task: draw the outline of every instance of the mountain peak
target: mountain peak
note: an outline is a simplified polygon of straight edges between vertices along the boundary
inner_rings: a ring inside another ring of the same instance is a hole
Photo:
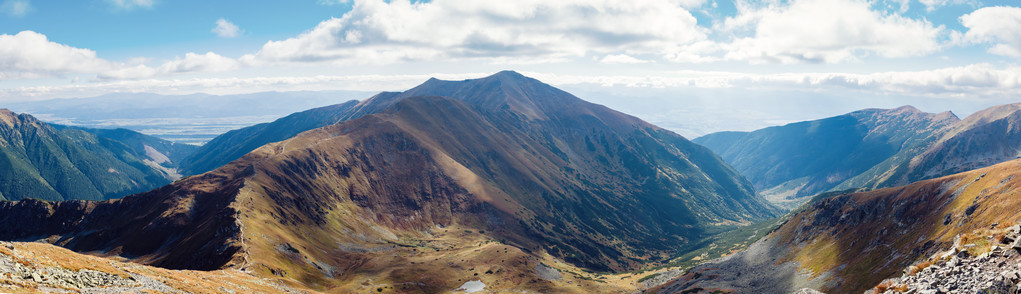
[[[0,109],[0,123],[1,123],[8,126],[13,127],[18,120],[18,115],[12,111],[8,110],[10,109],[2,108],[4,109]]]
[[[890,110],[890,112],[897,113],[923,113],[922,111],[913,106],[909,105],[905,105]]]
[[[936,118],[942,120],[948,119],[950,120],[959,121],[960,119],[956,114],[951,111],[946,111],[936,114]]]
[[[492,75],[489,77],[504,78],[526,79],[529,78],[515,71],[511,70],[503,70]]]
[[[988,124],[988,123],[1016,115],[1021,109],[1021,103],[998,105],[981,110],[970,115],[965,118],[950,135],[954,135],[961,131],[972,128],[976,126]]]

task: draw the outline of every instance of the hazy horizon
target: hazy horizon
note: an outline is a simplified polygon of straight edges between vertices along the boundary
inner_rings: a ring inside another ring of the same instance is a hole
[[[576,94],[580,97],[634,115],[689,137],[725,130],[744,131],[791,122],[822,118],[865,108],[888,108],[909,104],[928,112],[952,111],[962,117],[986,107],[1019,101],[1015,93],[1021,93],[1021,35],[1021,23],[1008,20],[1021,18],[1021,7],[1010,1],[808,0],[655,0],[628,2],[557,1],[489,2],[454,0],[425,1],[325,0],[273,3],[128,0],[122,1],[94,0],[60,4],[28,0],[5,0],[0,10],[0,106],[62,98],[102,96],[113,93],[194,94],[234,95],[275,91],[346,91],[357,92],[402,91],[433,77],[449,80],[478,78],[503,70],[513,70]],[[178,99],[142,95],[143,99]],[[281,116],[299,109],[270,114]]]

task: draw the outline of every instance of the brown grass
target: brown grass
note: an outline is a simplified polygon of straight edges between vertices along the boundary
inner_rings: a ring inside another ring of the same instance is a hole
[[[914,275],[928,267],[932,265],[934,263],[930,260],[926,260],[916,265],[914,269],[910,272],[909,271],[909,275]]]
[[[906,292],[908,290],[908,286],[904,284],[896,284],[891,281],[887,280],[881,283],[873,288],[871,292],[875,294],[884,293],[888,291],[892,291],[900,293]]]

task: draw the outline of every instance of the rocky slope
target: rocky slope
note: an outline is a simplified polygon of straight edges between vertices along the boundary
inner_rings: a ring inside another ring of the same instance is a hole
[[[214,293],[308,293],[308,290],[288,287],[235,270],[203,271],[177,271],[111,260],[77,253],[52,245],[40,243],[8,242],[0,242],[0,292],[11,293]]]
[[[1015,225],[1005,232],[999,232],[995,235],[974,238],[974,243],[962,244],[961,239],[955,239],[954,247],[945,252],[940,253],[921,263],[908,267],[900,277],[885,280],[866,293],[1001,293],[1021,293],[1021,241],[1021,225]]]
[[[456,289],[466,282],[478,279],[488,289],[569,292],[598,290],[601,284],[576,272],[587,270],[622,271],[676,256],[678,246],[728,228],[775,216],[776,210],[754,195],[749,184],[707,149],[633,117],[585,101],[537,81],[512,72],[502,72],[487,78],[454,82],[432,80],[408,92],[438,92],[454,98],[385,93],[358,104],[361,110],[385,104],[384,110],[302,133],[285,141],[269,144],[207,174],[189,177],[154,191],[106,202],[53,202],[27,201],[0,204],[0,222],[16,224],[0,230],[0,239],[41,239],[78,251],[97,251],[167,268],[210,269],[232,267],[317,289],[336,291],[388,290],[436,292]],[[563,278],[554,278],[547,266],[563,272]]]
[[[179,144],[175,144],[126,130],[92,130],[50,125],[40,121],[29,115],[0,110],[0,185],[0,200],[15,200],[34,198],[52,200],[79,199],[98,200],[121,197],[130,194],[149,190],[166,184],[176,178],[171,158],[179,158],[181,154],[189,152],[192,148]]]
[[[781,289],[790,290],[811,286],[827,293],[862,293],[885,279],[898,276],[908,267],[923,262],[933,255],[955,247],[954,243],[988,246],[987,238],[978,236],[995,236],[1000,224],[1016,224],[1021,218],[1021,180],[1018,176],[1021,160],[1014,160],[989,167],[939,178],[921,181],[904,186],[817,199],[791,216],[785,224],[756,244],[771,249],[761,255],[751,251],[727,259],[698,266],[683,277],[655,290],[665,292],[678,292],[698,288],[707,289],[714,288],[735,290],[741,292],[757,289]],[[734,264],[757,264],[763,267],[735,267]],[[769,276],[779,272],[786,272],[792,275]]]
[[[915,156],[937,141],[946,130],[959,121],[956,116],[948,112],[937,114],[925,113],[909,106],[889,110],[869,109],[820,120],[795,123],[783,126],[766,128],[752,132],[728,132],[711,134],[693,140],[713,150],[751,181],[755,187],[770,199],[778,202],[810,196],[836,188],[875,186],[875,178],[889,176],[882,173],[890,171],[897,172],[898,167],[905,165]]]

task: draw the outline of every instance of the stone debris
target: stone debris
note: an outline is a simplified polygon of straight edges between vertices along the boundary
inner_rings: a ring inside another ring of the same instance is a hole
[[[1008,230],[1008,234],[1001,243],[992,245],[989,251],[977,256],[973,256],[958,242],[947,252],[935,255],[934,262],[908,267],[901,277],[884,280],[880,285],[864,293],[913,293],[924,294],[951,293],[992,293],[1021,294],[1021,248],[1016,247],[1021,237],[1019,226],[1014,226]]]
[[[140,284],[132,277],[123,277],[108,273],[85,269],[75,271],[57,267],[43,267],[39,268],[23,264],[10,255],[0,254],[0,276],[15,282],[28,282],[43,286],[64,289],[83,289],[103,287],[130,286]],[[4,247],[13,251],[15,246],[7,242],[2,242]]]
[[[113,272],[105,272],[104,267],[92,267],[103,271],[88,269],[73,270],[65,267],[68,263],[52,263],[54,256],[47,256],[26,248],[27,243],[15,247],[18,242],[0,242],[0,293],[66,293],[99,294],[130,293],[182,293],[193,292],[194,288],[188,286],[199,286],[188,279],[179,280],[174,278],[166,279],[167,275],[174,276],[188,276],[192,279],[210,280],[210,278],[187,271],[174,271],[170,270],[166,273],[156,273],[145,266],[137,264],[109,261]],[[219,289],[209,288],[199,293],[306,293],[304,291],[252,276],[241,284],[228,283],[220,285],[213,283]],[[74,261],[70,264],[81,264],[85,262],[72,255],[56,257]],[[252,290],[250,286],[265,287],[272,290]],[[247,276],[244,272],[229,270],[229,272]],[[39,262],[46,259],[52,262]]]

